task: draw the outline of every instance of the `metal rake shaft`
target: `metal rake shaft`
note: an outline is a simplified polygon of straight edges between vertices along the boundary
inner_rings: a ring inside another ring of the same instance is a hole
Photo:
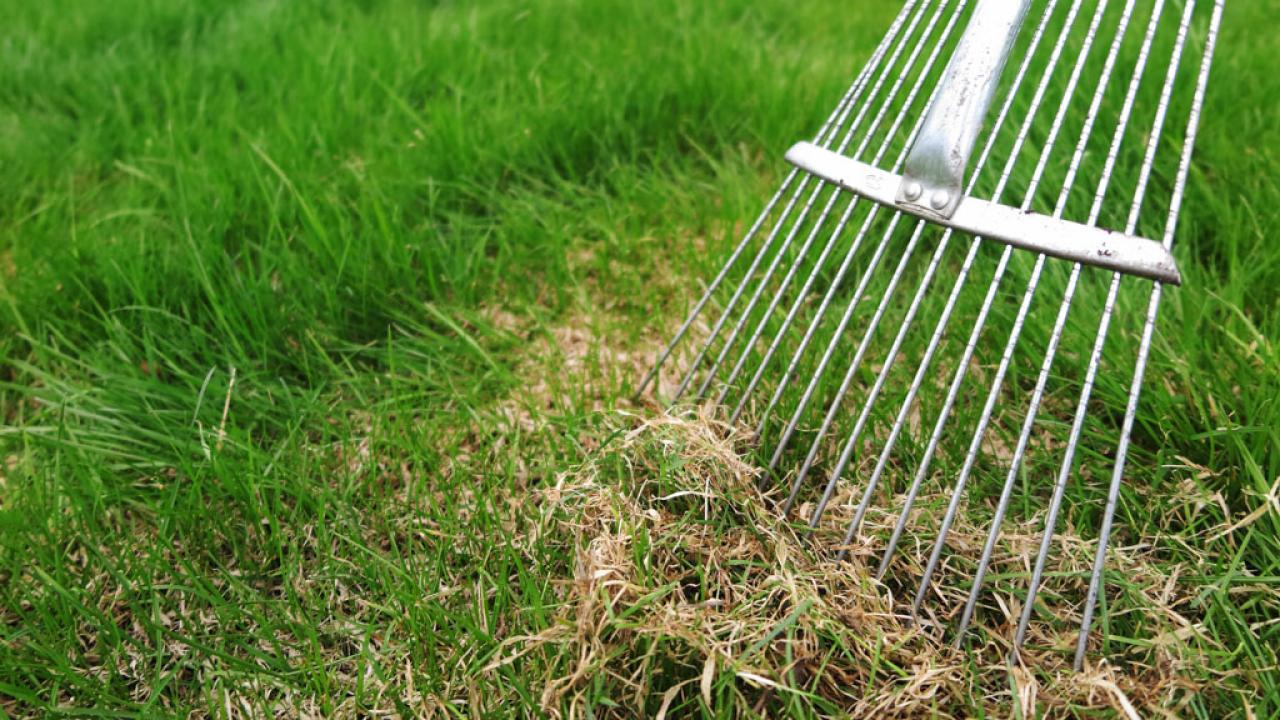
[[[1164,0],[913,0],[907,3],[812,143],[798,143],[786,156],[795,165],[638,386],[643,393],[674,355],[686,362],[671,402],[712,399],[733,424],[748,420],[760,444],[764,491],[778,490],[783,514],[795,513],[844,560],[852,549],[882,543],[875,577],[885,580],[904,537],[930,533],[918,504],[935,485],[944,499],[927,554],[911,596],[911,616],[919,619],[930,596],[945,606],[950,595],[933,591],[937,577],[954,575],[967,562],[949,541],[959,518],[972,515],[989,524],[954,614],[957,645],[977,615],[1020,480],[1029,506],[1045,501],[1043,512],[1027,512],[1041,527],[1033,566],[1026,583],[1009,649],[1015,656],[1027,639],[1071,481],[1089,492],[1078,462],[1081,448],[1113,456],[1087,589],[1081,602],[1075,666],[1085,659],[1164,283],[1181,281],[1171,252],[1225,0],[1183,0],[1177,13]],[[1128,360],[1134,362],[1118,429],[1091,414],[1100,380],[1111,390]],[[1117,322],[1136,338],[1136,353],[1106,342]],[[1149,288],[1145,317],[1117,310]],[[889,504],[880,530],[865,528],[877,498]],[[697,343],[687,342],[700,317],[716,312]],[[824,520],[835,507],[843,530],[831,535]],[[967,316],[971,327],[953,338],[952,325]]]

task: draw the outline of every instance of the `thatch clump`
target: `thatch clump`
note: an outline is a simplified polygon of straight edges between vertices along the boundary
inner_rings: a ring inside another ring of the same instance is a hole
[[[845,562],[836,562],[827,537],[803,538],[803,524],[787,523],[775,513],[776,503],[756,489],[757,470],[737,453],[743,436],[708,418],[687,414],[641,418],[623,414],[624,431],[538,496],[540,520],[530,532],[564,549],[573,576],[562,578],[564,602],[551,629],[534,636],[510,637],[490,669],[516,662],[547,673],[540,703],[551,715],[583,716],[589,689],[607,683],[617,716],[687,714],[701,703],[772,715],[802,711],[862,717],[967,717],[983,711],[998,717],[1068,716],[1100,710],[1126,717],[1176,716],[1192,694],[1206,690],[1195,650],[1209,641],[1184,614],[1194,594],[1180,578],[1180,567],[1158,559],[1150,547],[1118,548],[1111,562],[1127,579],[1126,598],[1146,603],[1111,611],[1146,613],[1150,642],[1111,650],[1082,674],[1070,668],[1078,610],[1064,599],[1083,597],[1092,545],[1067,530],[1056,551],[1061,558],[1041,600],[1060,604],[1040,612],[1019,664],[1006,661],[1024,582],[995,583],[962,650],[952,649],[950,631],[969,586],[944,565],[927,615],[913,623],[906,612],[929,542],[903,541],[899,560],[881,583],[872,579],[883,536],[895,518],[888,510],[868,515],[863,532]],[[1026,572],[1034,558],[1037,526],[1005,531],[990,574]],[[980,550],[987,529],[960,516],[948,542],[957,563]],[[848,512],[857,499],[837,496],[829,508],[836,518]]]

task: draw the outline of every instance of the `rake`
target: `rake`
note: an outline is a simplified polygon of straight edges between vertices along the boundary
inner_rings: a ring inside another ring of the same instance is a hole
[[[882,579],[918,513],[911,512],[927,482],[948,493],[910,608],[918,620],[936,578],[956,554],[946,541],[966,497],[980,491],[999,498],[954,632],[957,646],[974,617],[1016,486],[1049,494],[1010,652],[1016,657],[1027,636],[1068,485],[1092,486],[1093,467],[1110,468],[1075,649],[1075,667],[1083,667],[1164,285],[1182,282],[1172,250],[1224,0],[908,0],[867,63],[812,141],[796,143],[785,155],[792,169],[637,388],[642,394],[669,360],[682,368],[670,402],[711,400],[733,423],[750,422],[767,464],[761,488],[779,487],[783,514],[799,512],[815,533],[833,501],[852,514],[835,551],[847,557],[877,496],[897,510],[875,574]],[[1105,409],[1124,405],[1122,418]]]

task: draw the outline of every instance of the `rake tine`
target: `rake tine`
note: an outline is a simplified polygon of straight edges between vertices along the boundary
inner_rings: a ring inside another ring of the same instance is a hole
[[[887,34],[838,106],[820,130],[815,141],[827,148],[839,136],[852,109],[857,104],[871,77],[878,70],[886,52],[896,39],[903,23],[916,3],[912,0],[906,4]],[[805,175],[782,211],[709,335],[704,345],[691,364],[671,402],[676,402],[683,393],[706,352],[754,275],[757,268],[767,255],[779,231],[784,225],[813,177]],[[793,170],[788,176],[693,309],[643,381],[637,394],[655,377],[660,367],[681,340],[725,278],[751,239],[756,235],[796,176],[799,170]],[[903,37],[904,44],[913,27],[914,23]],[[896,62],[896,52],[889,64]]]
[[[888,458],[904,423],[923,376],[941,339],[951,304],[961,289],[974,260],[978,246],[975,241],[966,256],[940,323],[931,337],[929,345],[892,427],[890,434],[853,517],[848,526],[836,560],[844,560],[847,556],[847,548],[851,543],[869,507],[870,500],[887,463]],[[949,228],[939,241],[938,247],[895,339],[891,351],[886,354],[886,363],[877,379],[873,393],[878,393],[891,367],[902,342],[913,321],[919,305],[936,271],[939,261],[948,245],[953,233]],[[843,473],[844,465],[838,464],[828,485],[833,487],[835,479]],[[872,393],[864,407],[869,407],[875,398]]]
[[[816,528],[835,489],[835,481],[843,472],[852,456],[856,441],[869,417],[875,395],[879,391],[887,374],[882,371],[869,395],[870,399],[864,404],[827,484],[810,518],[809,527],[810,532]],[[891,297],[914,250],[927,225],[921,222],[914,231],[882,299],[859,347],[858,361],[862,360],[862,352],[881,319]],[[802,471],[792,489],[792,500],[797,493],[820,447],[823,436],[830,427],[842,399],[852,381],[857,365],[853,364],[846,375],[839,391],[831,404],[824,424],[812,444]],[[931,266],[935,265],[946,245],[940,242],[932,259]],[[889,355],[895,354],[901,342],[895,344]],[[914,302],[909,314],[919,306]],[[917,292],[916,299],[921,297],[922,293]],[[920,289],[928,288],[926,283]]]
[[[893,290],[897,285],[923,231],[925,225],[921,222],[913,233],[895,271],[870,323],[859,342],[854,356],[837,392],[837,399],[846,394],[869,346],[870,337],[886,309]],[[837,346],[861,299],[872,274],[877,268],[888,240],[902,217],[902,213],[895,213],[875,256],[869,264],[861,282],[841,320],[840,326],[829,344],[829,355]],[[835,421],[835,412],[827,413],[812,446],[793,483],[783,510],[783,515],[789,512],[812,466],[822,439]],[[786,443],[781,443],[773,458],[775,463]],[[784,439],[788,439],[795,426],[790,424]],[[814,386],[821,375],[814,375]],[[815,518],[821,514],[819,505],[819,512],[815,512]]]
[[[662,351],[635,391],[635,396],[640,396],[655,377],[663,364],[681,341],[703,309],[784,195],[800,171],[794,168],[787,176],[754,223],[744,236],[696,304],[690,311],[672,339]],[[839,133],[840,125],[858,99],[869,78],[895,39],[918,0],[908,0],[894,20],[885,36],[869,58],[866,64],[814,137],[814,142],[827,147]],[[794,197],[800,197],[798,190]]]
[[[834,185],[831,196],[768,305],[753,336],[744,348],[742,358],[735,369],[735,376],[749,355],[751,347],[789,286],[800,266],[798,261],[807,255],[813,242],[820,233],[831,211],[844,194]],[[929,37],[951,0],[941,0],[929,22],[920,36],[921,41],[914,49],[904,65],[902,73],[896,81],[872,122],[863,140],[853,154],[854,159],[860,157],[870,142],[892,103],[912,70],[924,46],[924,40]],[[696,393],[702,397],[748,321],[751,313],[766,288],[768,280],[781,258],[779,253],[746,307]],[[833,232],[823,253],[822,260],[834,245],[841,230],[857,204],[858,196],[852,196],[837,230]],[[878,163],[883,154],[892,143],[893,135],[888,134],[871,162]],[[912,100],[923,82],[928,68],[919,76],[910,96]],[[798,222],[792,229],[788,242],[800,228]],[[837,152],[843,152],[851,136],[840,147]],[[953,14],[948,30],[953,26],[957,15]],[[940,43],[935,49],[934,58],[940,47]],[[818,191],[814,192],[813,200],[817,198]],[[961,8],[965,0],[961,0]]]
[[[912,615],[916,614],[927,592],[964,493],[965,486],[980,453],[982,440],[999,397],[999,391],[1009,367],[1044,267],[1046,256],[1040,253],[1036,261],[1007,342],[976,427],[961,470],[956,482],[936,540],[913,602]],[[1056,140],[1071,102],[1088,54],[1106,9],[1109,0],[1100,0],[1079,53],[1050,134],[1051,139]],[[1037,168],[1037,175],[1042,174],[1053,146],[1052,141],[1043,150]],[[1033,193],[1028,192],[1023,210],[1028,209]],[[1082,137],[1081,143],[1087,142],[1087,137]],[[1055,214],[1060,214],[1060,207]]]
[[[814,374],[801,400],[802,404],[792,416],[772,456],[769,467],[770,472],[775,469],[796,428],[803,409],[814,392],[839,344],[860,303],[874,272],[878,267],[884,251],[888,246],[888,242],[903,215],[896,212],[886,229],[883,237],[861,278],[829,343],[818,372]],[[849,369],[842,381],[838,395],[844,395],[865,353],[869,333],[865,333],[859,342]],[[788,511],[814,459],[809,456],[797,475],[787,503],[784,507],[784,514]],[[825,435],[835,417],[827,416],[818,437]],[[877,316],[881,313],[884,306],[883,302],[877,307]],[[909,243],[910,248],[914,249],[914,243]]]
[[[903,532],[919,488],[928,472],[934,455],[966,374],[1012,253],[1012,248],[1007,245],[1001,255],[944,401],[888,543],[877,570],[877,578],[883,577]],[[1049,63],[1044,70],[1013,148],[1010,152],[997,187],[996,196],[1000,196],[1007,185],[1018,157],[1028,137],[1035,118],[1043,102],[1071,29],[1075,23],[1083,0],[1073,0],[1052,52]],[[933,335],[939,338],[944,331],[959,293],[953,290]],[[1032,196],[1041,179],[1042,168],[1034,176],[1026,194],[1027,199]],[[975,237],[971,244],[970,254],[975,254],[981,238]],[[1050,133],[1046,153],[1056,141],[1056,131]],[[924,374],[918,371],[918,380]]]
[[[1098,593],[1101,587],[1106,553],[1138,404],[1163,288],[1163,283],[1155,282],[1152,289],[1121,433],[1101,528],[1073,664],[1078,671],[1082,669]],[[1171,247],[1183,198],[1206,88],[1224,5],[1223,0],[1215,0],[1196,86],[1189,116],[1182,155],[1180,159],[1163,242],[1166,247]]]
[[[1079,441],[1118,291],[1121,272],[1113,274],[1080,396],[1062,465],[1057,478],[1045,522],[1045,528],[1015,636],[1011,657],[1016,657],[1025,637],[1035,599],[1043,574],[1067,480],[1074,465],[1075,450]],[[1102,173],[1103,178],[1110,176],[1116,164],[1123,135],[1130,119],[1139,87],[1144,77],[1152,45],[1165,5],[1165,0],[1156,0],[1120,115],[1120,119]],[[1140,190],[1136,193],[1127,224],[1127,231],[1132,233],[1136,226],[1160,134],[1157,130],[1151,136],[1139,183]],[[1161,127],[1172,85],[1172,75],[1164,87],[1155,125]],[[1092,214],[1095,220],[1106,188],[1100,186],[1094,201],[1095,210]]]
[[[797,368],[801,357],[811,341],[841,285],[858,247],[879,210],[878,206],[871,210],[856,238],[853,246],[840,266],[784,374],[756,426],[755,436],[761,436],[767,420]],[[731,425],[739,419],[753,390],[758,384],[805,299],[821,265],[820,262],[814,269],[804,288],[799,294],[782,325],[777,332],[729,418]],[[921,75],[921,81],[934,64],[939,53],[964,9],[967,2],[961,1],[930,56]],[[906,114],[900,113],[888,135],[893,137]],[[918,81],[904,106],[910,107],[921,86]],[[919,133],[920,124],[916,125],[906,143],[908,149]],[[891,230],[884,235],[876,257],[878,258],[891,235]],[[736,376],[746,357],[745,352],[729,381]],[[770,466],[772,470],[780,454],[779,450]],[[845,322],[835,335],[842,334]],[[723,402],[724,392],[718,401]],[[854,297],[860,297],[861,292],[857,292]],[[856,299],[849,307],[856,306]],[[778,446],[785,448],[785,441]],[[901,157],[896,165],[901,166]],[[763,328],[763,322],[757,333]]]
[[[854,243],[839,267],[802,340],[787,368],[781,381],[775,390],[766,409],[759,420],[754,432],[756,437],[761,437],[768,417],[798,366],[801,358],[819,327],[831,303],[837,294],[850,267],[862,240],[877,212],[877,208],[873,208],[856,237]],[[736,405],[730,418],[730,424],[736,423],[745,409],[748,400],[752,391],[761,378],[770,358],[776,350],[782,336],[781,330],[775,338],[759,367]],[[791,320],[790,314],[783,330]],[[793,307],[793,313],[799,308]]]
[[[709,349],[733,311],[738,301],[751,282],[756,270],[765,258],[795,205],[803,195],[812,177],[807,175],[802,181],[764,241],[760,250],[753,260],[742,280],[733,293],[683,377],[671,402],[676,404],[683,395]],[[802,211],[800,217],[795,221],[798,226],[808,214],[813,202],[812,197]],[[788,235],[782,246],[778,251],[778,258],[784,252],[789,241],[795,234]],[[816,190],[821,191],[821,182]],[[762,282],[768,281],[766,277]]]
[[[769,361],[783,338],[783,334],[800,308],[821,264],[817,264],[802,292],[798,295],[783,325],[775,336],[765,356],[748,386],[744,391],[730,419],[731,424],[737,421],[754,386],[759,380]],[[879,207],[874,205],[856,235],[854,241],[841,264],[833,282],[806,336],[811,336],[839,288],[869,229],[878,215]],[[874,269],[885,249],[892,233],[891,229],[896,226],[898,216],[895,216],[889,230],[885,234],[873,255],[869,268]],[[833,237],[841,232],[848,221],[848,211],[834,232]],[[735,370],[735,375],[748,355],[744,353]],[[717,402],[723,402],[725,396],[723,392]],[[860,298],[861,292],[856,292],[855,297]]]
[[[750,320],[750,314],[767,288],[772,277],[799,232],[817,200],[828,187],[827,183],[819,182],[806,202],[800,216],[793,225],[764,273],[739,317],[695,392],[697,400],[703,398],[719,367],[735,342],[743,327]],[[838,189],[832,188],[831,195],[820,215],[813,232],[809,233],[791,264],[791,269],[785,276],[789,279],[800,260],[806,256],[812,243],[833,207],[842,199]],[[677,398],[683,395],[697,367],[696,363],[690,369],[677,392]],[[722,323],[717,323],[710,340],[718,333]],[[708,343],[698,357],[698,363],[705,355],[705,350],[710,348]],[[856,198],[849,198],[850,209],[856,204]],[[727,319],[729,314],[727,310],[721,319]]]
[[[854,206],[852,202],[832,234],[831,239],[814,265],[802,288],[798,292],[782,324],[776,332],[730,419],[730,424],[736,422],[747,399],[763,375],[784,337],[787,330],[808,298],[808,294],[824,265],[826,259],[852,213]],[[903,106],[907,108],[912,106],[923,85],[923,81],[933,66],[965,8],[968,0],[960,0],[947,23],[926,62],[917,82],[908,94]],[[716,401],[717,406],[723,403],[732,385],[742,370],[782,295],[781,289],[776,295],[747,342],[737,362],[724,382],[723,388]],[[907,114],[900,111],[886,134],[886,138],[894,138]],[[889,147],[889,139],[883,144],[871,164],[877,164]],[[856,250],[851,249],[841,267],[842,271],[846,269]],[[879,210],[878,205],[871,210],[867,224]],[[838,280],[831,285],[833,292],[840,285]],[[822,317],[819,313],[812,322],[816,325]],[[843,271],[837,277],[843,278]],[[887,104],[882,111],[888,110]],[[876,126],[881,118],[877,117]],[[913,141],[908,140],[907,147]]]
[[[835,421],[838,400],[846,394],[869,346],[869,341],[879,320],[887,308],[888,300],[914,250],[923,228],[921,224],[913,234],[903,253],[890,284],[890,292],[886,294],[878,305],[874,316],[859,341],[853,358],[842,380],[831,408],[825,415],[821,426],[801,467],[794,480],[787,500],[783,508],[783,514],[789,512],[815,460],[821,442]],[[902,213],[896,213],[885,232],[885,237],[871,261],[842,318],[839,326],[828,346],[828,356],[834,353],[860,302],[873,273],[878,267],[888,240],[902,217]],[[793,421],[788,426],[771,462],[771,468],[776,464],[797,425]],[[823,374],[814,375],[807,392],[810,396]],[[798,421],[798,415],[793,413],[793,420]]]
[[[733,313],[734,308],[786,220],[795,203],[802,195],[812,176],[806,175],[795,195],[769,235],[764,245],[725,307],[685,374],[673,399],[673,403],[680,399],[724,324]],[[880,69],[878,78],[849,127],[839,147],[841,153],[857,131],[870,107],[870,100],[878,95],[890,71],[894,67],[924,14],[929,2],[925,0],[912,16],[905,31],[886,64]],[[819,182],[777,253],[774,261],[760,281],[760,289],[766,285],[780,259],[811,210],[814,202],[827,183]],[[851,103],[844,111],[846,117],[856,103]],[[843,126],[844,120],[843,116],[837,126]]]
[[[770,460],[769,472],[775,469],[818,383],[818,379],[822,377],[838,345],[834,338],[829,344],[781,437]],[[1020,87],[1052,14],[1059,0],[1051,0],[1028,48],[1026,58],[1019,70],[994,127],[1001,128],[1016,96],[1015,90]],[[816,319],[808,335],[794,354],[782,381],[776,389],[756,429],[757,436],[761,435],[767,417],[776,405],[799,364],[800,360],[817,325]],[[996,140],[996,133],[992,131],[979,163],[984,164]],[[834,335],[837,339],[841,337],[851,316],[851,310],[847,310]],[[1010,172],[1006,169],[997,192],[997,200]],[[964,277],[971,262],[975,246],[960,276]],[[945,245],[951,234],[949,229],[940,240],[940,244]],[[855,292],[853,307],[861,296],[861,292]],[[955,300],[953,296],[945,312],[949,312]]]
[[[1014,486],[1033,428],[1077,287],[1082,265],[1075,263],[1071,272],[1017,442],[965,606],[954,639],[956,647],[962,642],[974,612]],[[1103,98],[1114,72],[1118,55],[1134,10],[1135,0],[1127,0],[1123,10],[1081,133],[1085,141],[1078,144],[1057,202],[1058,211],[1054,216],[1059,217],[1065,208],[1076,179],[1089,137],[1092,133]],[[1096,224],[1111,178],[1111,167],[1107,167],[1101,175],[1087,224]],[[1128,120],[1126,116],[1118,123],[1111,147],[1117,152]],[[1136,192],[1134,204],[1139,207],[1146,188],[1143,181]],[[1138,68],[1133,77],[1140,78],[1142,68]]]
[[[949,228],[943,235],[886,355],[883,365],[865,401],[861,412],[846,442],[836,466],[832,471],[810,528],[816,528],[817,521],[834,490],[839,477],[844,473],[869,414],[887,379],[953,233]],[[930,347],[912,383],[912,390],[900,409],[884,451],[872,476],[869,480],[842,542],[837,558],[843,560],[847,555],[847,549],[864,517],[893,443],[901,429],[912,400],[939,340],[945,323],[944,319],[931,338]],[[1044,17],[979,158],[972,172],[966,193],[971,193],[991,153],[1017,91],[1021,85],[1045,27],[1054,9],[1055,2],[1046,9]],[[945,315],[949,315],[950,307],[964,282],[976,252],[978,239],[976,237],[952,292]],[[994,195],[997,201],[1009,176],[1006,171]]]
[[[816,383],[834,352],[838,342],[858,305],[874,271],[877,267],[891,239],[893,232],[902,217],[902,213],[896,213],[893,217],[867,266],[850,302],[842,317],[826,353],[820,366],[819,372],[814,374],[814,383]],[[879,212],[879,206],[873,206],[855,238],[854,242],[837,272],[836,277],[819,307],[818,312],[805,335],[805,340],[788,366],[788,374],[794,373],[795,367],[799,362],[799,357],[817,329],[819,324],[840,287],[854,256],[859,249],[870,226],[876,219]],[[937,58],[938,53],[942,48],[955,25],[955,21],[966,3],[960,3],[942,35],[938,43],[925,63],[925,69],[918,79],[909,96],[908,106],[913,102],[920,89],[924,80]],[[769,465],[769,470],[776,468],[777,463],[786,447],[787,441],[795,430],[795,421],[800,418],[794,416],[777,448]],[[919,134],[923,121],[924,114],[922,114],[911,131],[905,146],[895,162],[895,167],[899,167],[905,158],[909,148]],[[768,362],[781,339],[781,333],[785,331],[786,325],[785,324],[774,341],[772,346],[753,379],[753,384],[758,380]],[[733,418],[740,414],[751,388],[749,387],[733,413]],[[792,310],[792,316],[799,308],[800,302],[804,300],[806,290],[797,297],[796,303]],[[771,407],[776,403],[781,394],[783,388],[781,383],[771,401]],[[896,133],[903,116],[901,113],[898,121],[894,123],[890,136]],[[815,384],[811,384],[806,391],[806,397],[812,395]],[[765,474],[760,480],[760,487],[763,487],[769,475]],[[758,435],[763,428],[763,420],[756,432]],[[786,509],[790,509],[790,503],[787,503]],[[790,323],[790,317],[786,323]]]
[[[1001,255],[950,385],[945,399],[905,498],[903,506],[877,568],[875,579],[883,578],[903,533],[920,487],[928,471],[964,379],[1012,254],[1012,248],[1007,245]],[[1083,0],[1074,0],[1039,83],[1000,178],[994,195],[997,200],[1003,193],[1044,98],[1071,29],[1074,24]],[[892,437],[895,441],[902,424],[949,321],[959,295],[960,286],[967,280],[967,270],[983,238],[974,236],[966,262],[966,269],[962,271],[935,328],[928,351],[901,407]],[[1030,63],[1055,4],[1046,9],[1045,19],[1024,61]],[[1043,167],[1039,167],[1025,195],[1029,201],[1039,184]],[[887,443],[877,464],[876,473],[882,472],[893,446]],[[1053,131],[1045,152],[1056,142],[1057,131]]]
[[[818,369],[813,375],[799,405],[789,421],[774,451],[769,464],[769,473],[774,470],[794,433],[804,409],[815,391],[855,312],[887,245],[887,238],[891,236],[903,214],[896,212],[885,232],[884,237],[855,290],[828,345]],[[798,474],[789,499],[784,508],[784,514],[789,508],[812,462],[812,458],[807,458],[805,465]],[[866,343],[860,341],[846,378],[851,378],[860,364]],[[824,419],[824,428],[819,434],[824,434],[833,418]],[[848,379],[841,384],[842,389],[847,390]]]
[[[811,380],[776,446],[768,467],[769,474],[775,469],[793,434],[804,411],[839,344],[875,270],[903,213],[895,212],[853,295]],[[846,268],[842,266],[838,279],[829,290],[801,346],[793,356],[787,372],[788,376],[792,376],[802,354],[839,286]],[[860,342],[846,379],[839,394],[843,395],[852,376],[859,365],[870,333],[870,329]],[[912,131],[894,166],[900,168],[923,125],[923,113]],[[779,384],[757,429],[757,435],[761,434],[768,414],[776,404],[785,388],[785,382]],[[788,510],[812,462],[811,456],[800,472],[788,502],[784,505],[784,515]],[[875,219],[879,210],[878,206],[873,208],[863,225],[855,242],[860,243],[864,234]],[[883,310],[887,297],[882,302],[873,321],[872,330]],[[828,420],[819,436],[824,435],[829,424]],[[767,478],[767,473],[761,480],[762,486]],[[914,242],[908,247],[914,249]],[[909,257],[910,249],[905,251]]]
[[[676,346],[680,343],[707,303],[725,279],[746,248],[799,173],[794,168],[786,177],[755,222],[748,230],[725,263],[686,317],[670,342],[659,354],[654,364],[643,378],[634,393],[634,397],[640,397],[655,377]]]
[[[932,334],[928,346],[902,404],[868,485],[868,489],[846,534],[845,545],[850,542],[865,512],[870,496],[882,474],[909,412],[946,329],[960,293],[967,279],[982,239],[974,236],[961,269]],[[962,377],[959,373],[951,387],[921,463],[909,488],[905,502],[876,573],[876,579],[882,578],[902,533],[919,487],[928,471],[928,467],[957,394]],[[1053,54],[1054,59],[1045,70],[993,194],[993,200],[998,201],[1003,194],[1047,89],[1056,61],[1079,6],[1078,1],[1069,14]],[[1010,93],[1002,107],[996,123],[997,128],[1002,126],[1028,70],[1058,3],[1054,0],[1049,4],[1029,46]],[[1008,247],[999,262],[983,305],[958,368],[966,368],[976,347],[977,341],[1010,255]],[[980,162],[984,162],[992,150],[996,139],[993,133],[983,151]],[[940,243],[945,243],[951,235],[949,230]]]
[[[782,507],[783,515],[789,513],[815,459],[822,440],[834,422],[840,400],[847,392],[869,346],[870,339],[878,325],[925,226],[921,223],[913,234],[882,298],[857,347],[855,354],[819,431]],[[904,213],[896,212],[885,232],[831,340],[818,370],[811,381],[776,450],[770,463],[770,472],[774,469],[794,430],[808,399],[812,394],[853,315],[900,219]],[[910,146],[923,124],[923,114],[895,166],[899,166],[905,158]],[[811,529],[821,515],[821,511],[825,504],[825,498],[814,514]],[[874,218],[874,211],[864,225],[864,232]]]

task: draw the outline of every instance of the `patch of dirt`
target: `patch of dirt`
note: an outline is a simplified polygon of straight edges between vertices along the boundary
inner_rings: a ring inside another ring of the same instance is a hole
[[[672,397],[693,358],[689,352],[675,353],[665,362],[661,371],[642,397],[633,397],[631,391],[653,367],[665,342],[676,327],[663,327],[645,340],[645,348],[639,349],[628,346],[608,331],[607,326],[621,321],[605,313],[589,314],[584,311],[570,313],[554,326],[540,329],[528,321],[520,322],[504,311],[494,310],[487,313],[494,323],[505,329],[530,338],[528,349],[516,373],[523,380],[516,390],[498,404],[498,414],[506,428],[532,432],[543,429],[547,415],[577,412],[601,412],[616,409],[656,409],[655,397]],[[709,331],[701,320],[692,326],[682,347],[688,349]]]

